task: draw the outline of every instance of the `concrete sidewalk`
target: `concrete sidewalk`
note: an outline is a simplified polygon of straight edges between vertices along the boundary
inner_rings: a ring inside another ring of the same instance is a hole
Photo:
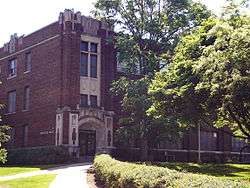
[[[87,181],[87,170],[91,167],[92,163],[77,163],[79,164],[64,165],[60,167],[53,168],[45,170],[36,171],[7,176],[0,176],[0,181],[11,180],[19,178],[24,178],[38,175],[53,174],[57,174],[55,180],[51,183],[50,188],[69,188],[72,186],[75,188],[88,188]]]
[[[56,177],[56,179],[51,183],[50,188],[71,188],[69,187],[76,188],[87,188],[89,187],[87,183],[87,171],[91,166],[91,164],[86,164],[84,165],[80,164],[82,165],[70,167],[66,168],[65,169],[60,171]]]

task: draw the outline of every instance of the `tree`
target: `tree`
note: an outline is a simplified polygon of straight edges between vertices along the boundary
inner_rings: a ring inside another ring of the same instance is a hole
[[[160,62],[164,61],[164,64],[169,63],[173,50],[177,43],[180,35],[199,25],[202,21],[210,16],[210,12],[205,9],[205,7],[198,3],[192,3],[188,0],[98,0],[95,6],[96,10],[94,12],[95,16],[105,20],[108,23],[115,28],[117,34],[115,40],[116,47],[119,52],[119,60],[127,73],[134,73],[138,71],[140,74],[147,75],[153,75],[155,72],[160,70],[162,64]]]
[[[120,146],[129,146],[134,145],[134,141],[139,141],[139,147],[142,149],[141,160],[146,160],[148,155],[148,148],[153,146],[160,141],[164,139],[173,141],[177,139],[182,133],[181,128],[176,128],[175,122],[171,118],[165,119],[167,118],[154,117],[147,114],[147,110],[152,104],[150,97],[147,92],[148,91],[148,87],[151,82],[148,77],[136,80],[130,80],[124,77],[123,77],[117,82],[113,83],[112,91],[115,95],[120,96],[120,95],[124,96],[122,99],[121,104],[126,114],[119,120],[122,127],[117,131],[117,135],[119,139]]]
[[[202,125],[206,124],[221,127],[227,126],[237,135],[241,137],[250,139],[250,17],[237,14],[233,15],[221,20],[212,18],[207,21],[197,30],[190,35],[183,37],[176,49],[173,62],[165,71],[158,73],[150,88],[150,93],[153,97],[154,103],[150,109],[151,114],[157,114],[163,116],[175,116],[182,125]]]
[[[115,82],[112,90],[115,95],[120,90],[119,96],[122,98],[122,106],[127,115],[127,117],[121,119],[119,124],[127,126],[117,130],[127,135],[132,133],[132,136],[140,139],[142,144],[143,153],[146,153],[148,143],[151,133],[164,133],[158,129],[163,130],[169,135],[176,133],[178,129],[173,130],[170,124],[173,119],[156,118],[147,114],[147,110],[152,104],[150,96],[148,94],[148,87],[155,73],[171,62],[173,50],[182,34],[190,32],[191,29],[194,28],[211,15],[209,11],[207,11],[205,7],[198,3],[193,3],[188,0],[102,0],[98,0],[95,5],[96,9],[94,12],[96,17],[103,19],[108,23],[115,28],[116,33],[115,38],[115,44],[118,54],[118,63],[122,64],[123,71],[129,74],[140,74],[142,79],[134,80],[126,79],[122,78]]]
[[[2,119],[0,115],[0,162],[4,163],[6,162],[7,154],[7,150],[3,148],[2,149],[2,144],[8,141],[9,139],[9,135],[7,134],[9,129],[10,129],[10,127],[3,124],[2,123]],[[3,105],[0,105],[0,108],[3,108]]]

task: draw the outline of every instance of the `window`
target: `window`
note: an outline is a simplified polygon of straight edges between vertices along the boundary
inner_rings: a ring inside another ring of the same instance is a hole
[[[29,126],[25,125],[23,127],[23,147],[26,147],[28,143],[28,127]]]
[[[80,49],[81,47],[81,51],[89,52],[88,51],[88,42],[82,41],[81,44]]]
[[[90,106],[93,107],[97,107],[97,96],[91,95],[90,96]]]
[[[30,89],[27,85],[24,89],[23,102],[23,110],[29,110],[29,104],[30,100],[29,102],[30,98]]]
[[[81,60],[80,65],[80,76],[84,76],[87,77],[88,75],[88,54],[86,53],[81,53],[81,57],[80,62]]]
[[[97,55],[91,55],[90,58],[90,65],[91,65],[90,70],[91,72],[90,71],[91,75],[89,75],[93,78],[97,78]]]
[[[31,53],[29,52],[30,53],[26,53],[25,60],[25,72],[30,72],[31,70]]]
[[[10,147],[14,147],[15,143],[15,128],[13,127],[12,126],[9,133],[10,139],[9,141]]]
[[[217,146],[217,137],[218,137],[216,132],[201,131],[201,150],[214,151],[216,151],[218,149]]]
[[[232,137],[232,151],[239,152],[240,152],[240,151],[243,147],[247,145],[244,140],[236,138],[237,137]]]
[[[97,78],[97,67],[98,53],[97,55],[98,49],[98,44],[96,43],[92,43],[84,41],[82,41],[80,47],[81,52],[80,63],[80,76],[85,76],[85,77],[89,76],[93,78]],[[90,74],[88,73],[90,70]]]
[[[88,106],[88,95],[84,94],[81,94],[80,99],[80,105],[81,107],[85,107]]]
[[[9,61],[8,70],[9,77],[13,77],[16,76],[17,72],[17,60],[15,59],[13,59]]]
[[[97,53],[97,48],[98,44],[94,43],[91,43],[90,47],[90,51],[93,53]]]
[[[16,110],[16,91],[12,91],[8,93],[8,113],[14,113]]]

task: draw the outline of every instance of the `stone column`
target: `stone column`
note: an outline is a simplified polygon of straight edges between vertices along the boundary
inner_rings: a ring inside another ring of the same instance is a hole
[[[78,114],[76,113],[70,113],[69,116],[69,143],[68,141],[69,145],[69,151],[73,156],[77,157],[79,154],[78,148],[79,144],[79,141],[78,136],[79,138],[78,129]]]
[[[63,141],[63,113],[58,113],[56,116],[56,123],[55,138],[55,145],[58,146],[62,145]]]

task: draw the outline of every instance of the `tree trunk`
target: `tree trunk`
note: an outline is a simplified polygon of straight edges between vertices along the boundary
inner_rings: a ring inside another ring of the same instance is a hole
[[[141,144],[140,142],[141,146],[140,148],[141,152],[141,161],[147,161],[148,159],[148,142],[146,138],[141,138]]]

